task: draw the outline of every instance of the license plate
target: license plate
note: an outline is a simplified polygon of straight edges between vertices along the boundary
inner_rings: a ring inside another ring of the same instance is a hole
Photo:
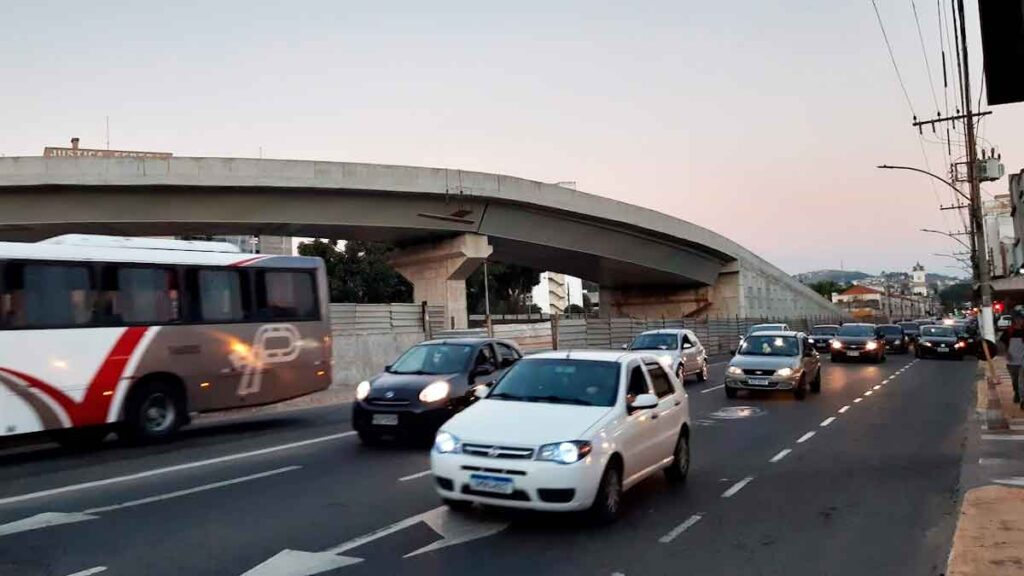
[[[514,491],[514,483],[512,479],[503,477],[479,474],[471,474],[470,479],[470,487],[475,491],[495,493],[507,495]]]
[[[769,386],[769,378],[752,378],[754,377],[748,379],[748,384],[752,386]]]
[[[850,357],[856,357],[860,356],[860,351],[850,351],[846,354]]]
[[[393,426],[397,426],[399,422],[399,416],[396,414],[373,414],[372,419],[372,425]]]
[[[938,351],[943,352],[947,352],[948,350],[948,348],[946,347],[938,347]]]

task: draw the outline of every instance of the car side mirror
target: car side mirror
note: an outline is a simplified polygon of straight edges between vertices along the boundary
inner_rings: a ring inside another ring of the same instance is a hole
[[[482,385],[477,386],[473,388],[473,394],[476,399],[482,399],[486,398],[490,391],[490,386],[494,384],[491,381],[490,383]]]
[[[384,367],[384,371],[386,372],[390,372],[393,365],[391,364],[389,364]]]
[[[629,344],[622,344],[621,347],[622,350],[628,350],[629,348]]]
[[[653,394],[641,394],[636,396],[630,405],[630,408],[634,410],[654,409],[658,404],[658,398]]]
[[[683,343],[682,348],[684,350],[690,349],[694,348],[694,345],[691,343]]]

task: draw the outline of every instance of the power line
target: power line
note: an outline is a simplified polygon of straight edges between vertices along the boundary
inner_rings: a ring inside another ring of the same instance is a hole
[[[941,109],[938,100],[929,60],[918,13],[915,0],[910,0],[919,38],[919,42],[924,60],[930,89],[937,114]]]
[[[916,120],[917,116],[907,90],[895,58],[891,43],[886,32],[877,4],[877,0],[871,0],[881,32],[889,54],[892,65],[905,98],[912,115]]]

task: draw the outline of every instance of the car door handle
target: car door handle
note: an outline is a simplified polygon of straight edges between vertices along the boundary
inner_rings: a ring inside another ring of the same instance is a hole
[[[659,414],[655,412],[656,413],[652,413],[650,417],[651,417],[652,420],[657,419],[659,416]]]
[[[681,401],[679,400],[675,400],[674,404],[675,406],[679,406],[681,405]]]

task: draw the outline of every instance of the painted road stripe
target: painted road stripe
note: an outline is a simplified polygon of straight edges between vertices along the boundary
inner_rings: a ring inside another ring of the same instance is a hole
[[[841,414],[844,413],[850,409],[850,405],[845,405],[837,411]]]
[[[793,450],[787,448],[782,450],[770,459],[770,462],[773,463],[777,462],[781,460]]]
[[[991,440],[1014,441],[1024,441],[1024,435],[1004,435],[988,434],[984,434],[980,437],[985,440]]]
[[[860,397],[853,399],[854,404],[855,403],[858,403],[862,401],[864,399]]]
[[[694,514],[685,521],[663,536],[659,540],[660,543],[667,544],[671,542],[681,534],[701,520],[703,514]]]
[[[802,443],[808,440],[813,437],[816,433],[815,431],[810,431],[805,434],[798,439],[796,443]]]
[[[707,393],[724,387],[724,384],[709,388],[701,391],[701,393]]]
[[[77,484],[9,497],[0,499],[0,505],[20,502],[70,492],[136,480],[183,470],[196,468],[258,456],[338,439],[356,434],[356,431],[349,431],[252,451],[240,453],[178,465],[155,469],[128,475]]]
[[[877,390],[881,388],[881,385],[875,385],[873,388],[873,390]]]
[[[721,495],[722,498],[730,498],[740,491],[744,487],[755,478],[753,476],[749,476],[741,480],[736,483]]]
[[[98,566],[89,569],[73,573],[68,576],[89,576],[103,572],[107,570],[107,566]]]
[[[820,423],[820,427],[825,427],[829,425],[834,421],[836,420],[836,417],[832,416],[825,419],[825,420]]]
[[[869,396],[873,394],[873,391],[871,390],[869,390],[863,393],[864,396]]]
[[[398,481],[403,482],[423,477],[431,474],[431,470],[427,470],[420,472],[399,478]]]

